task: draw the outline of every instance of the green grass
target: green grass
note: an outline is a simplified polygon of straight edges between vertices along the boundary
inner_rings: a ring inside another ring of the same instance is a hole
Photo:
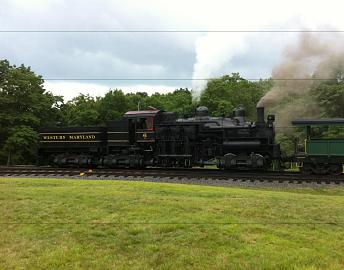
[[[0,269],[202,269],[344,269],[344,188],[271,190],[267,189],[244,189],[117,181],[90,181],[39,179],[0,179]]]

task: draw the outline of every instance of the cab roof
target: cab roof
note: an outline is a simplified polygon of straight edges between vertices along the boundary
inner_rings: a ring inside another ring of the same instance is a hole
[[[130,111],[126,112],[123,116],[126,118],[133,118],[141,116],[145,117],[150,116],[154,116],[160,112],[160,110],[143,110],[139,111]]]

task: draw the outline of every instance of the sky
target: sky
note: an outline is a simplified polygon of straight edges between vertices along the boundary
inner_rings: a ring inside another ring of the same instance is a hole
[[[143,1],[125,0],[0,0],[0,59],[8,59],[11,64],[31,66],[36,73],[44,76],[46,89],[69,100],[81,93],[96,96],[104,95],[109,89],[121,89],[125,92],[145,91],[151,94],[155,92],[165,93],[181,87],[187,87],[194,90],[197,96],[204,88],[206,83],[204,79],[237,72],[247,79],[269,78],[273,68],[281,59],[286,48],[296,42],[299,33],[272,32],[264,33],[258,31],[301,30],[344,30],[344,20],[341,1],[315,1],[243,0],[239,1],[219,0],[206,1],[184,0],[147,0]],[[2,32],[7,30],[14,31],[44,30],[61,32]],[[199,32],[129,32],[131,31],[201,31]],[[118,30],[127,32],[89,32]],[[221,33],[211,31],[229,31],[238,31]],[[77,30],[87,32],[62,32]],[[319,32],[319,38],[324,34]]]

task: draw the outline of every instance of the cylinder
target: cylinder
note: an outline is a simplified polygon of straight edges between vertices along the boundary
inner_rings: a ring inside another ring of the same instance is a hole
[[[265,123],[264,118],[265,120],[264,111],[264,107],[257,107],[257,123]]]

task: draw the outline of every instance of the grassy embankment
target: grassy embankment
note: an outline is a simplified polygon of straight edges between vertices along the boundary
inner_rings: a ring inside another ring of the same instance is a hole
[[[42,179],[0,179],[0,269],[22,268],[27,269],[166,269],[344,269],[344,188],[337,188],[316,190],[310,189],[288,190],[248,189],[194,186],[116,181],[85,181]]]

